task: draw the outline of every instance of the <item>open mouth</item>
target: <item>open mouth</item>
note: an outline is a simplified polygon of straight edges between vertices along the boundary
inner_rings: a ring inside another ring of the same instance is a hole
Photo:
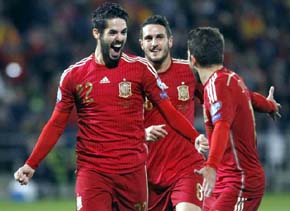
[[[111,45],[111,50],[112,48],[111,52],[111,56],[113,57],[117,57],[117,59],[120,55],[122,47],[122,44],[113,44],[115,45]]]

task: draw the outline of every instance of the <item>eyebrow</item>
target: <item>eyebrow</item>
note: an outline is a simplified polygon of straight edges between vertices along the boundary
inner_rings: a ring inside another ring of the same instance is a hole
[[[156,37],[165,37],[166,35],[167,34],[159,33],[157,34],[153,34],[155,35],[149,34],[144,36],[144,40],[146,38],[150,38],[155,36]]]

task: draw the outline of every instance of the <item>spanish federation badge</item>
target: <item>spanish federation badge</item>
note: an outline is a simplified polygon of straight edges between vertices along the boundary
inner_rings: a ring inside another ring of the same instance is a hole
[[[123,82],[120,82],[119,85],[119,96],[123,98],[127,98],[132,95],[131,84],[132,83],[125,80],[127,79],[123,79]]]
[[[189,100],[190,96],[189,98],[189,88],[186,84],[185,86],[183,81],[182,83],[183,84],[177,87],[178,93],[178,100],[185,101]]]

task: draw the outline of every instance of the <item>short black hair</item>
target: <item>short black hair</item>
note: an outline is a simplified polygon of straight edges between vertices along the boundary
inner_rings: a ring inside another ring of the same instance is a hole
[[[149,17],[142,23],[140,33],[140,35],[139,35],[142,40],[143,34],[143,29],[146,25],[153,24],[161,25],[165,27],[166,31],[168,37],[172,36],[172,32],[168,21],[166,17],[165,16],[157,15],[153,15]]]
[[[217,64],[223,64],[224,56],[224,39],[218,28],[208,27],[197,27],[189,32],[189,35],[187,43],[190,54],[194,56],[198,64],[205,67]]]
[[[92,28],[94,28],[98,29],[100,33],[103,33],[104,30],[107,26],[107,20],[110,19],[116,18],[120,18],[126,21],[127,24],[128,18],[128,14],[119,4],[115,3],[106,2],[97,8],[92,14],[92,18],[91,20],[92,24]]]

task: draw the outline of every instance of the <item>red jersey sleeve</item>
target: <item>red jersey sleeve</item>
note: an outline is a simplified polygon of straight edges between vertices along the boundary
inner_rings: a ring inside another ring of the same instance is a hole
[[[276,110],[275,104],[272,102],[267,100],[267,98],[260,94],[256,92],[250,92],[251,100],[253,107],[255,110],[255,111],[267,113],[275,112]]]
[[[72,109],[75,103],[74,94],[73,83],[71,79],[72,79],[72,73],[73,69],[68,68],[68,69],[64,71],[61,77],[57,93],[56,111],[57,110],[63,112],[71,112]],[[76,87],[75,87],[76,89],[78,88]]]
[[[29,166],[35,169],[37,168],[39,164],[44,158],[51,150],[54,146],[61,135],[62,134],[70,115],[70,113],[65,113],[59,112],[55,109],[51,117],[43,129],[35,146],[30,156],[26,162]]]
[[[152,102],[156,104],[165,99],[168,99],[168,96],[165,90],[166,86],[161,80],[158,75],[157,71],[155,69],[147,60],[143,58],[139,58],[139,60],[143,65],[143,80],[142,78],[143,84],[143,88],[145,92],[145,94],[150,100]]]
[[[208,98],[210,102],[209,107],[211,121],[214,125],[218,120],[223,120],[229,122],[227,123],[231,124],[235,115],[237,104],[235,104],[235,99],[233,94],[235,91],[232,86],[227,86],[226,83],[226,78],[219,78],[214,82],[216,83],[211,83],[205,88],[207,88],[207,92]]]
[[[218,121],[216,124],[212,134],[211,141],[211,146],[210,153],[207,160],[206,165],[207,165],[216,169],[217,169],[219,164],[221,161],[225,150],[228,143],[230,130],[230,126],[228,122],[224,121]]]

